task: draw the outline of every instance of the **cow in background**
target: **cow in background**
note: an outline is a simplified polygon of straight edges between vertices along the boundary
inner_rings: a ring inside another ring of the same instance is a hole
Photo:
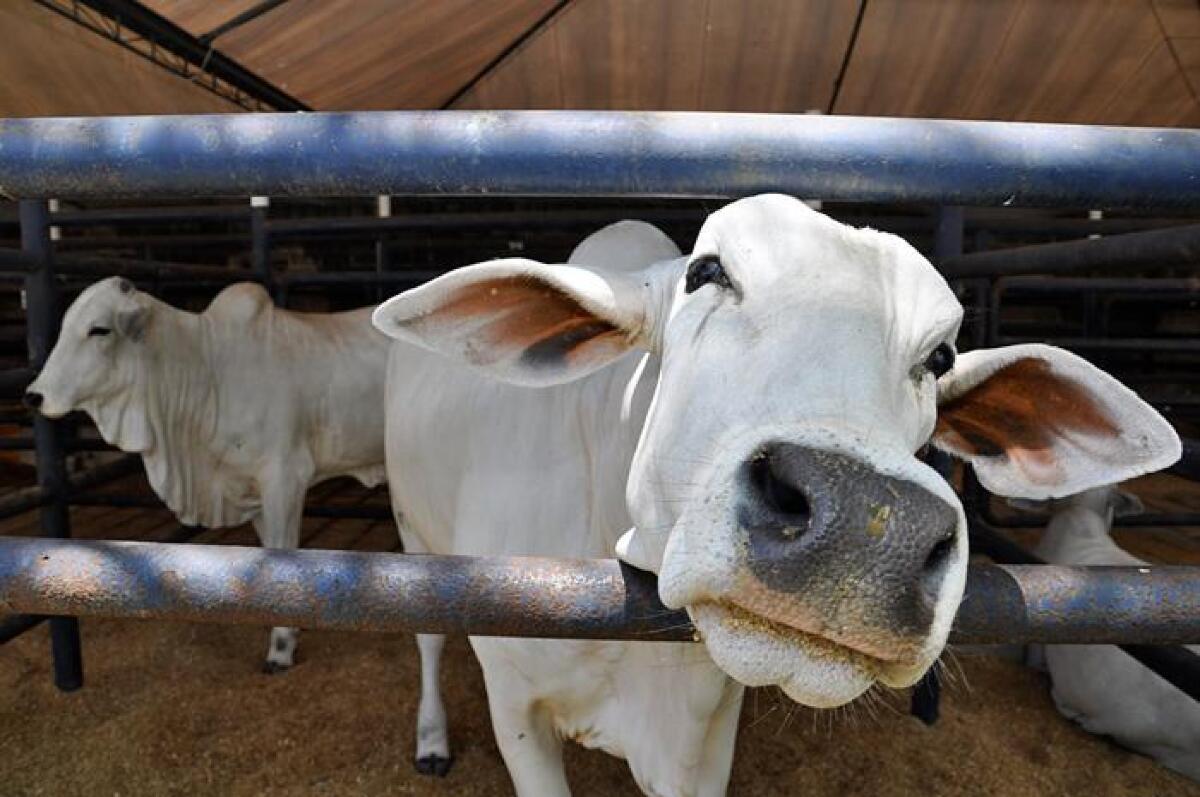
[[[183,524],[217,528],[251,521],[265,548],[298,548],[305,492],[313,483],[348,474],[370,487],[383,481],[383,402],[388,340],[370,325],[370,308],[334,314],[297,313],[277,308],[260,285],[240,282],[223,290],[201,314],[180,311],[136,289],[128,280],[114,277],[90,285],[68,308],[57,343],[38,377],[27,389],[26,403],[52,419],[80,409],[91,417],[105,440],[123,451],[141,454],[151,487]],[[297,629],[273,628],[264,670],[276,673],[293,665]]]
[[[1110,736],[1118,743],[1156,759],[1165,766],[1200,782],[1200,704],[1114,645],[1032,645],[1029,654],[1031,664],[1046,669],[1052,681],[1052,697],[1059,712],[1092,733]],[[1052,515],[1035,553],[1050,564],[1088,566],[1150,566],[1119,547],[1110,537],[1113,517],[1141,513],[1142,503],[1134,496],[1106,485],[1049,503]],[[1028,502],[1011,502],[1021,508],[1031,508]],[[1200,653],[1200,646],[1188,646],[1193,652]]]

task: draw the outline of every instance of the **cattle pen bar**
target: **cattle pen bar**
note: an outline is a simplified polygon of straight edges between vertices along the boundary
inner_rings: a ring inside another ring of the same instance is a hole
[[[0,537],[0,610],[15,613],[120,617],[342,630],[668,641],[692,641],[695,633],[685,612],[668,610],[659,602],[654,576],[610,560],[565,560],[513,557],[493,558],[303,550],[270,550],[246,547]],[[1044,566],[972,565],[964,597],[951,640],[966,643],[1200,643],[1200,583],[1186,567],[1087,568]]]
[[[926,202],[955,205],[1200,208],[1200,131],[1042,124],[803,115],[590,111],[434,112],[388,112],[0,119],[0,196],[11,198],[404,195],[737,196],[772,191],[837,200],[876,202]]]

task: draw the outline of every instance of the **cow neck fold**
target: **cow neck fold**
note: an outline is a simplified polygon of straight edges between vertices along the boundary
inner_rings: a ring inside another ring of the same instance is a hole
[[[229,494],[219,463],[211,454],[209,444],[218,432],[219,382],[213,364],[220,346],[237,342],[225,340],[230,334],[203,315],[180,311],[146,296],[153,305],[153,320],[135,357],[128,358],[127,388],[119,395],[88,408],[105,440],[124,450],[141,454],[151,487],[183,523],[213,527],[244,523],[258,507],[240,496]]]

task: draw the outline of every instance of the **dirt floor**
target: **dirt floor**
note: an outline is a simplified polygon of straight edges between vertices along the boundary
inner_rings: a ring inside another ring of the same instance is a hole
[[[260,629],[115,621],[84,621],[88,685],[76,694],[60,694],[51,687],[45,629],[31,632],[0,651],[0,794],[16,795],[501,795],[511,793],[508,779],[492,739],[480,673],[464,639],[454,639],[447,648],[444,683],[457,761],[446,780],[430,780],[411,767],[418,678],[416,647],[409,638],[312,632],[301,636],[301,663],[285,675],[267,676],[256,671],[267,637]],[[1200,787],[1076,728],[1055,713],[1043,677],[1016,664],[991,657],[959,655],[939,724],[929,729],[904,712],[904,695],[885,696],[871,711],[821,712],[794,709],[776,691],[756,690],[747,695],[730,795],[1200,795]],[[622,761],[571,746],[567,767],[577,796],[638,794]]]
[[[85,619],[83,626],[87,686],[74,694],[59,694],[50,684],[47,629],[40,627],[0,649],[0,796],[58,795],[504,795],[511,789],[491,735],[480,672],[464,638],[450,640],[443,677],[457,763],[444,781],[420,776],[411,768],[418,679],[416,647],[409,637],[306,632],[301,635],[299,664],[287,674],[267,677],[258,671],[268,641],[265,629]],[[1081,795],[1200,795],[1200,787],[1106,741],[1083,732],[1055,713],[1044,676],[1001,658],[961,652],[951,655],[940,723],[929,729],[907,714],[908,694],[882,693],[871,704],[831,713],[797,709],[775,690],[752,690],[746,697],[730,795]],[[162,539],[176,528],[166,511],[87,508],[72,513],[80,535]],[[638,794],[622,761],[569,746],[568,772],[577,796]],[[307,520],[304,544],[311,547],[389,550],[396,542],[389,522]],[[1195,560],[1200,548],[1193,538],[1136,531],[1128,535],[1175,559]],[[199,541],[247,544],[254,538],[247,529],[202,536]],[[0,533],[31,533],[33,520],[27,517],[0,525]],[[1172,494],[1173,486],[1156,483],[1139,492]]]

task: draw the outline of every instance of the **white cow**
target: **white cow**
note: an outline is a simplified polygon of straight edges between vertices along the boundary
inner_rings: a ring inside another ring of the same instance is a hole
[[[105,441],[125,451],[140,453],[153,489],[184,524],[221,528],[251,520],[264,547],[297,548],[305,493],[315,482],[350,474],[369,486],[383,481],[384,379],[389,341],[369,324],[370,308],[335,314],[304,314],[276,308],[263,288],[249,282],[224,289],[202,314],[181,311],[140,292],[127,280],[110,277],[87,288],[66,312],[58,342],[37,379],[29,386],[26,401],[52,419],[79,408],[92,417]],[[265,666],[270,673],[292,665],[297,630],[274,628]]]
[[[1200,704],[1114,646],[1100,645],[1031,645],[1031,661],[1043,665],[1051,675],[1053,700],[1061,713],[1092,733],[1108,735],[1121,744],[1155,758],[1165,766],[1200,781]],[[1113,516],[1141,512],[1141,504],[1135,497],[1110,487],[1101,487],[1052,503],[1053,516],[1035,552],[1051,564],[1093,566],[1146,566],[1145,562],[1125,552],[1109,537]],[[1190,646],[1194,652],[1200,653],[1200,646]]]
[[[625,757],[639,786],[650,795],[719,795],[726,789],[743,685],[777,684],[798,703],[832,707],[855,699],[877,681],[896,688],[914,683],[940,655],[962,592],[966,570],[966,524],[955,492],[915,455],[928,442],[973,462],[985,486],[1001,494],[1041,498],[1062,495],[1163,467],[1179,457],[1180,442],[1168,424],[1133,393],[1083,360],[1050,346],[1026,345],[954,355],[962,308],[936,269],[901,238],[839,224],[787,196],[767,195],[734,202],[706,219],[690,256],[646,265],[643,255],[674,249],[649,227],[625,224],[603,231],[564,266],[510,258],[459,269],[383,304],[374,315],[376,326],[398,340],[389,361],[387,464],[394,505],[406,515],[406,545],[440,554],[619,557],[656,574],[663,603],[688,609],[704,644],[472,638],[483,669],[496,740],[520,796],[568,794],[559,745],[566,738]],[[421,642],[427,665],[436,658],[437,644]]]

